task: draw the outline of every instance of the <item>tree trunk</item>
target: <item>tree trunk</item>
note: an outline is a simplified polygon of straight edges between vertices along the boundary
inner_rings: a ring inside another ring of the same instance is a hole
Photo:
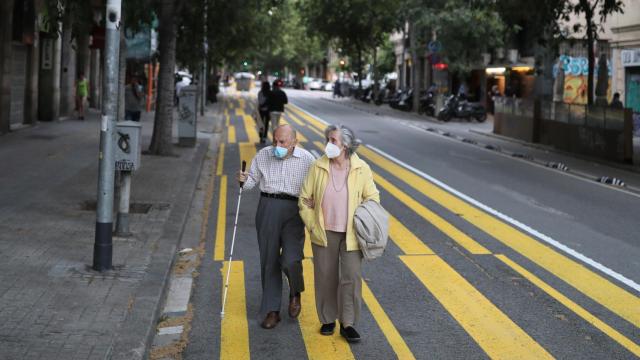
[[[373,99],[377,99],[378,95],[378,77],[377,56],[377,45],[373,50],[373,89],[372,87],[373,95]]]
[[[360,47],[361,46],[357,46],[357,54],[358,62],[357,67],[358,81],[359,83],[358,88],[360,93],[362,93],[362,51]]]
[[[65,14],[63,24],[61,63],[60,88],[60,116],[71,116],[75,108],[75,91],[76,69],[76,63],[75,65],[76,56],[74,48],[74,40],[72,36],[72,20],[69,14]]]
[[[413,88],[412,101],[412,111],[417,112],[419,107],[420,92],[419,83],[419,62],[417,44],[417,37],[416,28],[415,24],[411,23],[409,35],[411,52],[412,61],[412,65],[411,72],[412,82],[411,87]]]
[[[14,1],[0,1],[0,91],[0,134],[8,133],[10,130],[10,119],[11,113],[10,109],[11,101],[11,70],[12,48],[12,25]]]
[[[176,0],[162,0],[160,4],[159,48],[160,56],[160,67],[158,79],[158,90],[155,119],[152,140],[149,149],[150,153],[157,155],[171,155],[173,152],[172,135],[174,91],[175,90],[174,77],[174,73],[176,54],[176,26],[175,22]]]
[[[588,72],[587,95],[587,103],[589,106],[593,105],[594,79],[593,80],[594,70],[594,39],[595,37],[593,23],[593,13],[587,5],[587,9],[585,12],[585,16],[587,23],[587,47],[588,55],[587,53],[588,63]]]

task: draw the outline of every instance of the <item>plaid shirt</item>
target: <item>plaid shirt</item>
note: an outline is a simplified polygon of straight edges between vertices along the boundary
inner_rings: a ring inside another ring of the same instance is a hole
[[[273,152],[273,146],[267,146],[259,151],[251,163],[248,178],[243,188],[247,190],[252,189],[257,183],[262,192],[276,194],[287,194],[293,196],[299,196],[300,190],[309,169],[315,160],[312,154],[301,148],[295,146],[292,156],[285,159],[278,159]]]

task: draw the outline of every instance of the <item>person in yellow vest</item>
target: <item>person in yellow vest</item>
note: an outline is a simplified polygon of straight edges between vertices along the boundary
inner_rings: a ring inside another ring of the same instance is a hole
[[[298,203],[301,217],[310,234],[313,254],[316,306],[317,313],[322,324],[320,330],[321,335],[333,335],[337,318],[340,322],[340,334],[349,342],[360,342],[360,335],[354,327],[359,317],[362,300],[362,288],[361,265],[363,256],[358,244],[354,222],[355,209],[363,202],[368,200],[381,201],[369,165],[359,158],[355,151],[359,145],[352,130],[340,125],[331,125],[325,131],[326,144],[325,155],[314,162],[303,184]]]
[[[76,83],[76,109],[78,113],[79,120],[84,120],[84,105],[86,100],[88,96],[88,90],[89,84],[83,72],[79,72],[79,78]]]

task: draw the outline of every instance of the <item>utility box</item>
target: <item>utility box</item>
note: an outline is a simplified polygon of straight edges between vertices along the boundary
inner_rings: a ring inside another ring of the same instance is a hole
[[[141,125],[139,122],[129,121],[117,122],[116,133],[115,169],[118,171],[133,171],[139,169],[141,156]]]
[[[189,85],[180,90],[178,113],[178,128],[179,146],[188,146],[192,147],[196,145],[197,129],[197,86],[193,85]]]

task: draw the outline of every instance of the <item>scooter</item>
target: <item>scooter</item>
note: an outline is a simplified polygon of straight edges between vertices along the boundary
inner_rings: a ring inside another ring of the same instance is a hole
[[[393,108],[404,111],[410,111],[412,106],[411,107],[411,103],[413,92],[414,91],[410,88],[400,92],[399,96],[395,100],[390,101],[389,105]]]
[[[438,114],[438,119],[447,122],[454,118],[461,118],[469,121],[473,118],[479,122],[484,122],[487,116],[484,106],[478,103],[473,103],[466,100],[461,100],[457,95],[450,95],[445,101],[444,105]]]
[[[420,98],[418,112],[420,114],[425,114],[429,116],[434,116],[436,111],[436,107],[434,93],[430,91],[426,91],[428,92],[424,92]]]

